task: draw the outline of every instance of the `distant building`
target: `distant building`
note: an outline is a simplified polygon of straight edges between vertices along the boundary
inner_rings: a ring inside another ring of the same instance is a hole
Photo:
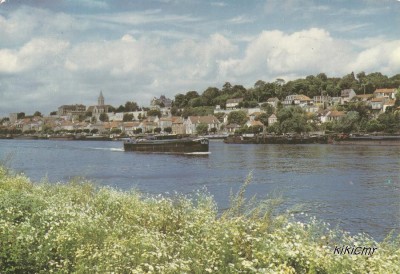
[[[206,116],[190,116],[184,121],[184,125],[186,128],[186,134],[195,134],[197,133],[197,129],[196,129],[199,124],[205,124],[208,126],[208,130],[209,132],[212,128],[216,128],[218,132],[219,131],[222,123],[213,115],[210,115]]]
[[[278,98],[276,97],[272,97],[274,98],[269,98],[267,101],[267,103],[271,105],[272,107],[277,108],[278,103],[280,102]]]
[[[150,107],[158,107],[164,108],[162,107],[169,108],[172,106],[172,100],[168,98],[164,95],[162,95],[158,98],[154,97],[151,101],[150,105],[152,106]]]
[[[59,116],[67,116],[80,115],[84,115],[86,112],[86,106],[81,104],[77,104],[73,105],[63,105],[58,108],[58,112],[57,112]]]
[[[272,114],[268,119],[268,126],[270,126],[277,122],[278,122],[277,116],[274,114]]]
[[[395,99],[396,88],[389,88],[387,89],[377,89],[374,91],[374,95],[376,98],[380,98]]]
[[[235,98],[233,99],[228,99],[226,102],[226,108],[228,109],[232,109],[236,108],[239,104],[239,103],[243,101],[243,98]]]
[[[304,106],[308,105],[313,104],[313,100],[311,99],[307,96],[300,94],[295,94],[291,95],[288,95],[283,102],[283,105],[287,106],[294,105],[300,106]]]
[[[356,96],[356,94],[354,90],[352,89],[345,89],[341,91],[341,102],[339,103],[344,104],[345,104],[351,101],[349,100],[353,100],[351,99]]]
[[[104,113],[108,113],[108,111],[110,107],[110,105],[105,105],[105,100],[101,90],[99,97],[98,98],[98,104],[93,106],[91,106],[86,110],[89,112],[91,112],[93,117],[99,118],[100,114]]]

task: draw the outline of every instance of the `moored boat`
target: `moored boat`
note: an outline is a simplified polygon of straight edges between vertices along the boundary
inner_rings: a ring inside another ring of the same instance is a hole
[[[339,136],[331,141],[332,144],[341,145],[369,145],[390,146],[400,146],[400,136],[392,136],[366,135],[356,136],[348,135],[350,136],[345,135],[347,136]]]
[[[162,136],[152,136],[145,138],[131,139],[124,141],[124,150],[127,151],[143,152],[152,153],[160,153],[183,154],[209,154],[209,139],[200,137],[196,138],[187,137],[189,138],[166,138]]]

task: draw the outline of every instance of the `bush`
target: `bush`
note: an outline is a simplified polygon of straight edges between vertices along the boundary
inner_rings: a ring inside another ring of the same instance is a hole
[[[136,192],[121,192],[105,187],[97,188],[92,184],[76,180],[67,184],[32,183],[24,176],[13,174],[0,166],[0,273],[109,273],[141,273],[146,272],[169,273],[205,273],[209,272],[228,273],[373,273],[400,273],[400,239],[378,243],[364,235],[353,236],[331,229],[313,219],[308,224],[291,220],[289,215],[275,215],[273,210],[276,200],[270,200],[262,206],[252,207],[244,197],[245,184],[238,194],[232,197],[232,204],[229,210],[219,215],[215,202],[210,196],[199,193],[191,197],[179,196],[169,198],[161,196],[146,196]],[[342,245],[377,246],[378,250],[373,256],[333,255],[333,247]]]

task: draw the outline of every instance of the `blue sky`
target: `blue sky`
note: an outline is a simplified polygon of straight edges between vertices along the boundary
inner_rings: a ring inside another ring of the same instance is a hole
[[[258,80],[273,81],[277,78],[289,80],[323,72],[330,76],[342,76],[352,72],[381,72],[389,76],[400,73],[400,0],[325,0],[317,1],[295,0],[212,1],[200,0],[148,0],[138,1],[116,0],[111,1],[79,0],[0,0],[0,90],[0,116],[22,111],[31,114],[37,110],[45,114],[57,109],[60,105],[81,103],[88,106],[96,103],[98,93],[102,90],[107,103],[117,106],[131,99],[146,107],[154,96],[165,95],[172,98],[175,94],[195,90],[200,93],[210,86],[222,87],[224,81],[251,87]]]

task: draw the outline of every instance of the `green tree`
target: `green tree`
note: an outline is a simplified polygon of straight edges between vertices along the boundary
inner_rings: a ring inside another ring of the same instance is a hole
[[[125,112],[125,107],[122,105],[121,105],[114,111],[118,113]]]
[[[133,120],[134,116],[133,114],[129,114],[127,113],[123,115],[123,120],[124,122],[131,121]]]
[[[103,122],[105,122],[109,121],[109,118],[107,114],[105,113],[101,113],[99,116],[99,120]]]
[[[307,132],[311,130],[311,128],[307,123],[307,116],[304,110],[299,107],[295,106],[297,107],[289,107],[280,109],[277,113],[277,115],[280,131],[283,133],[295,132],[298,133]]]
[[[139,107],[136,102],[132,101],[128,101],[125,103],[124,112],[130,112],[139,110]]]
[[[247,116],[245,112],[243,111],[233,111],[228,114],[228,124],[236,124],[241,125],[241,126],[245,124],[247,120]]]
[[[266,126],[268,125],[268,119],[270,115],[266,113],[261,113],[261,114],[255,117],[256,122],[257,121],[260,121],[262,123]]]
[[[111,134],[121,134],[122,132],[123,131],[119,128],[114,128],[111,130]]]
[[[42,117],[42,116],[41,112],[37,111],[34,111],[36,112],[32,115],[35,116]]]
[[[17,114],[17,119],[24,119],[25,117],[25,113],[23,112],[21,112]]]
[[[208,125],[204,123],[201,123],[196,126],[196,131],[198,135],[204,135],[208,133]]]
[[[346,113],[346,115],[339,121],[335,122],[334,126],[334,130],[338,132],[349,133],[360,130],[359,129],[359,123],[360,117],[357,111],[350,111]]]
[[[156,116],[160,118],[161,116],[162,115],[160,110],[156,109],[152,109],[152,110],[147,111],[147,116]]]
[[[379,115],[378,119],[377,119],[381,125],[382,124],[384,132],[391,133],[391,134],[396,133],[400,131],[400,113],[398,112],[387,112]]]
[[[158,127],[154,129],[154,133],[160,134],[159,133],[161,132],[161,128],[159,127]]]
[[[170,127],[166,127],[165,129],[164,127],[164,132],[168,133],[168,134],[172,133],[172,128]]]

